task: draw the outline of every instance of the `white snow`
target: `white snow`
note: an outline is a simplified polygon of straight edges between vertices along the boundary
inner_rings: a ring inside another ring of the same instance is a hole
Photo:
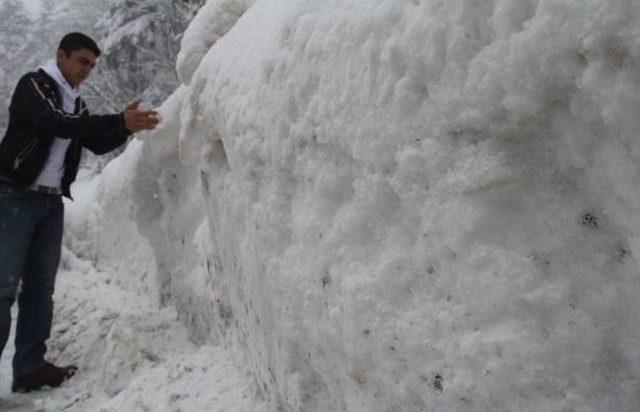
[[[213,275],[238,324],[236,342],[247,347],[249,362],[274,402],[291,409],[408,410],[531,410],[535,409],[632,410],[640,407],[638,383],[638,264],[638,143],[640,16],[636,2],[454,1],[280,2],[258,0],[208,52],[190,80],[182,111],[181,152],[183,159],[204,171],[202,179],[212,237],[211,257],[219,263]]]
[[[48,356],[61,364],[73,363],[80,366],[79,372],[61,387],[25,394],[10,394],[11,376],[10,362],[13,351],[11,343],[2,361],[2,374],[0,378],[0,410],[22,412],[47,411],[229,411],[267,411],[266,405],[257,396],[254,381],[248,374],[233,364],[230,353],[221,347],[209,344],[195,345],[188,339],[188,334],[173,307],[160,309],[143,294],[125,289],[111,280],[110,274],[95,270],[90,263],[80,260],[65,248],[63,256],[63,269],[59,274],[55,299],[57,306]]]
[[[147,294],[154,316],[128,315],[127,305],[118,302],[105,349],[79,348],[76,357],[109,349],[115,359],[99,366],[109,404],[132,409],[141,387],[179,393],[165,380],[174,366],[231,353],[235,364],[248,369],[271,410],[543,410],[640,410],[639,372],[640,294],[637,258],[640,254],[640,122],[640,3],[626,0],[553,1],[539,0],[394,0],[218,1],[208,1],[184,37],[177,69],[184,84],[162,107],[163,124],[155,134],[140,137],[101,176],[70,215],[68,246],[85,259],[96,260],[103,275],[136,299]],[[166,354],[167,362],[153,360],[163,335],[171,346],[204,345],[191,359]],[[164,322],[177,329],[176,316],[185,326],[191,342],[158,331]],[[164,365],[157,374],[150,372],[154,361]],[[87,323],[98,329],[99,318]]]
[[[177,71],[182,83],[189,84],[194,72],[212,45],[229,31],[241,16],[249,7],[253,0],[210,0],[202,7],[183,35],[181,49],[177,59]]]

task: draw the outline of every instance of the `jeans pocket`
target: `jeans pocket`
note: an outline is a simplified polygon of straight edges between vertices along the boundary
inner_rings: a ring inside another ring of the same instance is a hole
[[[22,198],[28,195],[27,191],[17,189],[7,184],[0,183],[0,198]]]

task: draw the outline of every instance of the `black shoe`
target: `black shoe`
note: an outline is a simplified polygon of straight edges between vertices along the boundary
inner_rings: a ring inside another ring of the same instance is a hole
[[[35,371],[19,377],[14,377],[12,388],[12,392],[26,393],[34,390],[38,390],[45,386],[56,387],[60,386],[63,382],[73,376],[77,370],[77,367],[73,365],[63,367],[59,367],[47,362],[44,365]]]

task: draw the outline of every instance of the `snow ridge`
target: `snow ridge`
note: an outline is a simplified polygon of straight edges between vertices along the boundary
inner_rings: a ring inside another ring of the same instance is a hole
[[[213,0],[206,3],[200,10],[183,36],[181,50],[178,56],[176,66],[179,77],[183,84],[189,85],[193,74],[199,65],[201,60],[211,48],[217,40],[225,35],[254,1],[250,0]]]

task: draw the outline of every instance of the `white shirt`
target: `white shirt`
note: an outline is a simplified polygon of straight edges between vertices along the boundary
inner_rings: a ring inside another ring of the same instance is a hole
[[[64,163],[67,150],[71,142],[71,139],[64,139],[56,137],[51,147],[49,156],[42,171],[34,184],[51,187],[61,188],[61,182],[64,172]],[[49,60],[45,65],[41,67],[48,75],[54,79],[58,86],[62,100],[62,109],[68,113],[73,114],[75,110],[75,105],[76,99],[80,96],[78,87],[72,87],[65,79],[59,69],[55,60]]]

